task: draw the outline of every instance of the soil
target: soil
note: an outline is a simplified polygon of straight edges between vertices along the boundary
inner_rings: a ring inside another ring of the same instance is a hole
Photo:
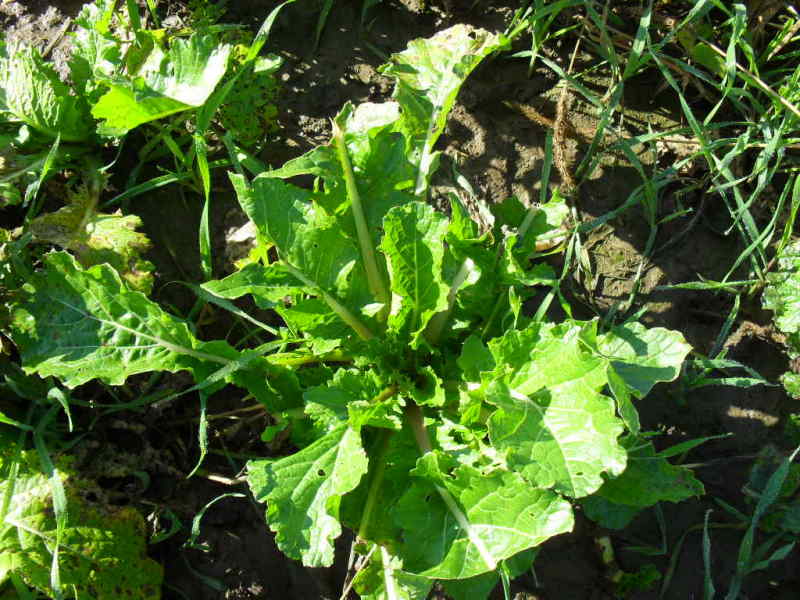
[[[212,421],[209,456],[199,474],[187,479],[197,459],[196,401],[189,395],[170,404],[100,418],[84,444],[86,467],[122,502],[133,502],[149,515],[154,532],[163,533],[175,519],[182,525],[178,533],[151,546],[153,556],[165,565],[164,599],[218,600],[339,598],[350,539],[341,538],[336,566],[327,570],[309,570],[281,555],[264,523],[263,506],[254,503],[237,480],[246,455],[273,455],[280,447],[259,441],[268,417],[242,412],[238,420]],[[769,443],[785,451],[783,424],[793,405],[780,387],[706,387],[689,391],[675,384],[658,386],[639,406],[644,429],[663,433],[655,441],[659,448],[697,437],[730,434],[700,446],[689,455],[708,493],[701,499],[663,506],[663,531],[655,510],[646,511],[623,531],[604,531],[579,515],[575,531],[543,544],[532,574],[513,582],[517,599],[590,600],[613,598],[612,569],[602,561],[595,540],[609,534],[620,568],[631,573],[651,563],[663,574],[678,551],[673,579],[663,598],[679,600],[703,597],[701,525],[706,511],[713,510],[711,521],[730,522],[714,498],[751,512],[742,492],[756,453]],[[729,349],[728,357],[747,364],[773,382],[787,368],[787,361],[767,315],[755,305],[742,307],[729,335],[717,340],[732,303],[728,296],[687,290],[666,290],[662,287],[703,277],[720,280],[741,250],[737,236],[723,234],[727,210],[699,192],[681,195],[678,184],[665,188],[660,198],[659,218],[688,207],[694,211],[659,228],[650,260],[642,261],[650,233],[646,214],[635,207],[585,236],[583,270],[568,281],[567,291],[579,316],[605,315],[611,310],[627,311],[636,272],[643,269],[632,309],[643,308],[643,323],[680,330],[699,353],[707,354],[719,342]],[[317,50],[311,50],[319,12],[307,1],[288,6],[280,15],[267,48],[283,56],[280,132],[261,154],[264,161],[275,166],[329,139],[329,120],[344,102],[381,101],[389,97],[391,85],[377,70],[385,56],[452,23],[462,22],[502,31],[518,3],[509,1],[423,3],[406,0],[378,3],[362,28],[360,21],[361,2],[335,2]],[[447,156],[434,190],[441,197],[456,186],[452,174],[455,168],[473,185],[476,197],[492,203],[513,194],[527,202],[538,198],[548,119],[553,119],[560,88],[549,68],[528,73],[527,61],[505,56],[479,68],[465,86],[440,145]],[[155,299],[187,311],[195,300],[172,280],[199,281],[196,234],[199,214],[197,199],[172,187],[135,199],[128,208],[141,216],[154,248],[151,260],[160,267]],[[69,40],[60,33],[67,17],[75,17],[80,1],[37,1],[0,3],[0,19],[8,38],[18,36],[50,50],[57,60]],[[620,206],[640,180],[631,165],[621,158],[605,161],[571,199],[582,221],[588,222]],[[680,123],[680,113],[670,92],[652,93],[658,84],[645,73],[625,90],[628,132],[637,132],[645,122]],[[742,595],[752,600],[799,597],[800,557],[797,552],[748,578]],[[573,95],[567,117],[573,133],[562,140],[564,161],[569,168],[578,165],[595,124],[592,108]],[[225,252],[225,232],[245,221],[221,180],[213,209],[218,276],[232,268]],[[743,530],[712,528],[712,564],[717,589],[724,590],[734,568]],[[224,20],[255,28],[277,2],[230,3]],[[645,166],[673,159],[681,144],[637,151]],[[209,415],[241,408],[241,397],[219,394],[210,398]],[[187,546],[192,519],[206,504],[226,493],[238,493],[218,501],[205,512],[196,542]],[[209,317],[201,335],[237,336]],[[635,600],[659,598],[657,587],[628,595]],[[566,65],[571,46],[550,57]],[[170,376],[156,385],[178,387],[185,382]],[[145,380],[128,383],[134,392],[146,384]],[[551,185],[564,185],[555,169]],[[675,546],[687,531],[684,545],[677,551]],[[179,15],[179,4],[167,3]],[[146,484],[136,473],[146,472]],[[634,547],[654,549],[645,554]]]

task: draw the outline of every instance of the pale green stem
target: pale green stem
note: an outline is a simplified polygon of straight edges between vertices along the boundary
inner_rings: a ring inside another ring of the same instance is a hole
[[[517,232],[517,239],[518,243],[522,241],[527,233],[528,229],[529,229],[534,217],[539,211],[539,207],[532,204],[528,209],[522,223],[520,225]]]
[[[381,437],[379,441],[378,453],[375,459],[375,469],[370,483],[367,497],[362,514],[357,537],[363,540],[367,539],[368,529],[378,497],[378,491],[383,481],[385,472],[386,462],[386,457],[393,431],[385,428],[381,433]],[[396,389],[392,389],[392,394],[396,393]]]
[[[400,597],[398,593],[393,570],[391,566],[391,557],[385,546],[380,546],[382,566],[383,570],[386,596],[388,600],[398,600]]]
[[[330,308],[364,340],[368,340],[374,337],[371,331],[348,309],[343,305],[334,297],[321,288],[314,282],[308,278],[300,271],[295,267],[284,261],[283,263],[289,272],[299,280],[308,286],[316,289]]]
[[[466,280],[470,273],[474,264],[471,259],[465,259],[455,276],[451,284],[447,299],[447,308],[433,316],[426,327],[425,336],[427,340],[431,345],[435,345],[439,339],[454,307],[457,292]]]
[[[379,270],[372,242],[354,175],[352,166],[345,143],[343,133],[336,122],[332,119],[333,140],[342,169],[355,223],[357,235],[370,289],[376,300],[384,305],[384,309],[379,313],[385,315],[389,307],[390,297],[386,286]]]
[[[308,364],[330,362],[352,362],[352,358],[345,354],[339,350],[335,350],[321,355],[299,355],[295,353],[276,353],[264,356],[272,364],[284,366],[300,366]]]
[[[466,534],[470,541],[474,546],[489,570],[495,570],[498,564],[483,541],[472,527],[467,517],[447,489],[439,485],[433,484],[436,490],[455,519],[459,526]],[[418,405],[409,400],[404,412],[407,422],[411,428],[417,443],[423,455],[432,451],[430,440],[424,424],[424,417]]]

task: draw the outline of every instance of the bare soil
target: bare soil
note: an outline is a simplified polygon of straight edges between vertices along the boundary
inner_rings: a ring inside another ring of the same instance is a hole
[[[211,454],[199,476],[186,479],[197,459],[196,402],[190,395],[170,406],[155,406],[138,413],[121,413],[97,422],[91,434],[85,462],[120,499],[159,516],[159,530],[169,526],[171,513],[184,525],[178,534],[151,546],[152,555],[166,565],[165,599],[219,600],[339,598],[350,540],[342,538],[337,564],[329,570],[311,570],[282,556],[264,524],[263,507],[246,497],[229,497],[215,503],[205,514],[195,549],[184,547],[194,515],[220,494],[247,491],[235,481],[244,455],[280,452],[260,441],[266,417],[212,422]],[[664,433],[655,442],[661,448],[690,438],[728,433],[733,435],[702,445],[689,456],[708,492],[702,499],[662,507],[666,529],[662,532],[654,511],[646,511],[623,531],[605,531],[578,515],[576,530],[543,545],[534,573],[514,582],[518,599],[587,600],[614,598],[610,569],[601,559],[595,539],[610,534],[620,568],[631,573],[649,563],[665,574],[681,535],[703,522],[705,511],[713,510],[712,521],[727,522],[715,498],[749,512],[741,491],[755,454],[768,443],[783,448],[782,423],[793,406],[780,387],[708,387],[688,392],[675,384],[658,386],[639,406],[644,428]],[[480,2],[430,2],[427,11],[410,0],[385,2],[374,8],[364,28],[359,25],[361,2],[336,2],[316,52],[310,51],[318,16],[314,2],[299,2],[283,10],[267,48],[285,57],[279,131],[261,157],[274,166],[329,139],[329,120],[345,101],[383,101],[391,94],[390,83],[377,70],[385,55],[402,50],[410,39],[427,36],[448,25],[463,21],[492,30],[502,30],[517,5],[513,0]],[[548,119],[554,119],[558,79],[546,68],[529,75],[526,61],[503,56],[478,69],[464,88],[441,143],[447,158],[435,185],[441,195],[453,187],[453,167],[466,177],[484,202],[498,202],[513,194],[526,201],[537,199]],[[645,265],[634,308],[645,307],[644,323],[678,329],[701,354],[711,351],[730,306],[730,299],[707,292],[660,290],[660,286],[723,275],[741,250],[738,237],[722,234],[726,209],[701,195],[679,196],[677,186],[663,194],[659,214],[668,215],[681,205],[695,211],[662,227],[655,241],[656,251]],[[586,237],[588,269],[570,280],[567,291],[580,316],[602,315],[628,299],[650,232],[640,208],[632,208]],[[155,299],[187,310],[195,300],[172,280],[199,280],[196,234],[200,200],[166,187],[158,193],[136,199],[127,209],[139,214],[154,245],[152,260],[158,265],[160,281]],[[56,58],[67,38],[52,42],[80,6],[78,0],[0,3],[0,19],[8,37],[18,36],[52,50]],[[769,317],[755,305],[743,307],[726,343],[731,357],[751,366],[772,381],[787,368],[787,360],[771,328]],[[603,163],[572,199],[583,221],[589,221],[619,206],[640,179],[621,158]],[[797,553],[748,578],[743,598],[766,600],[799,597],[800,558]],[[657,83],[646,75],[628,87],[625,105],[631,112],[631,132],[648,121],[681,122],[671,93],[652,94]],[[702,598],[701,531],[694,530],[687,534],[666,599]],[[712,562],[716,586],[723,591],[732,572],[743,530],[712,528]],[[231,267],[224,259],[225,230],[245,220],[220,178],[213,213],[219,274]],[[573,97],[567,118],[575,134],[562,139],[565,164],[576,166],[587,146],[581,133],[595,130],[592,109]],[[230,3],[224,20],[256,28],[276,2]],[[209,414],[240,408],[240,398],[218,394],[210,400]],[[660,156],[641,155],[645,165],[673,159],[675,149],[664,148]],[[222,337],[233,333],[212,322],[200,333]],[[658,599],[657,587],[628,595],[634,600]],[[102,447],[116,468],[111,471],[94,450]],[[664,541],[667,550],[644,555],[631,547],[661,548]],[[166,377],[161,385],[182,385],[179,379]],[[135,473],[146,472],[150,480],[145,486]],[[233,479],[227,486],[211,473]]]

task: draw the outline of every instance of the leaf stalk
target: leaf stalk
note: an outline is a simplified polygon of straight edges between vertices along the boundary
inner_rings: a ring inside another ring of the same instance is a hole
[[[343,305],[333,296],[321,288],[314,282],[308,279],[300,270],[283,260],[284,265],[291,274],[306,285],[316,289],[328,306],[364,340],[371,340],[374,336],[372,333],[348,308]]]
[[[371,519],[378,497],[378,491],[383,481],[385,472],[386,462],[386,458],[388,451],[389,443],[394,431],[384,428],[381,432],[381,436],[378,441],[377,452],[374,472],[369,487],[357,535],[358,539],[366,540]],[[395,388],[392,393],[396,392]]]
[[[348,197],[350,201],[363,262],[367,274],[369,289],[377,301],[383,304],[384,308],[379,315],[385,315],[389,307],[390,297],[386,286],[379,270],[370,234],[368,228],[359,192],[356,183],[353,168],[347,150],[343,133],[336,121],[331,120],[334,145],[342,168]]]
[[[448,509],[476,549],[489,570],[495,570],[498,564],[483,541],[471,525],[468,518],[447,489],[440,485],[433,484],[437,492],[440,496]],[[409,400],[404,412],[407,422],[411,428],[417,443],[423,455],[432,451],[432,446],[426,429],[424,425],[424,416],[419,406],[415,403]]]

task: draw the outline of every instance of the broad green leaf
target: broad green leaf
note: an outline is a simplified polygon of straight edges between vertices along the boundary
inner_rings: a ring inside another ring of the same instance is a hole
[[[281,316],[291,331],[304,332],[310,339],[310,345],[314,354],[322,354],[332,351],[341,345],[342,341],[347,338],[350,332],[346,324],[319,298],[305,298],[296,300],[289,306],[279,305],[275,307],[276,312]]]
[[[248,186],[240,175],[230,175],[241,205],[262,236],[275,244],[282,260],[305,276],[306,281],[302,282],[295,277],[295,283],[304,287],[310,293],[322,291],[336,296],[358,306],[371,302],[371,297],[366,286],[366,276],[361,265],[357,245],[336,225],[336,221],[311,203],[313,193],[261,174]]]
[[[608,479],[598,491],[598,495],[614,503],[630,506],[647,507],[662,501],[679,502],[704,493],[704,487],[694,476],[691,470],[684,467],[672,465],[665,459],[658,456],[652,444],[632,437],[626,445],[636,444],[636,446],[628,449],[628,462],[625,471],[619,476]]]
[[[603,527],[610,529],[623,529],[628,526],[633,519],[642,511],[642,507],[617,504],[610,501],[601,496],[595,494],[581,499],[580,503],[587,517]]]
[[[141,293],[128,290],[112,268],[104,264],[83,270],[69,254],[58,252],[44,256],[44,269],[34,274],[20,291],[12,307],[11,337],[19,349],[24,370],[44,376],[55,375],[70,388],[98,378],[112,385],[122,385],[128,376],[149,371],[176,371],[196,368],[205,363],[227,366],[232,360],[203,351],[203,344],[195,339],[184,322],[166,313]]]
[[[412,574],[402,570],[402,562],[396,557],[391,556],[384,548],[377,548],[367,565],[358,572],[354,579],[354,588],[358,593],[361,600],[426,600],[434,582],[428,578]]]
[[[500,582],[500,576],[496,571],[461,580],[449,580],[444,583],[444,587],[450,597],[454,600],[485,600]],[[531,569],[537,550],[531,549],[520,553],[504,561],[511,577],[514,578]]]
[[[369,476],[363,478],[359,486],[343,499],[341,507],[342,522],[354,531],[358,532],[366,540],[393,548],[401,538],[402,530],[390,515],[398,501],[411,485],[410,471],[414,468],[420,452],[408,427],[401,430],[392,433],[386,442],[382,480],[373,492],[375,496],[375,508],[367,524],[363,523],[368,494],[375,473],[377,460],[371,460]],[[371,441],[365,432],[366,445],[372,458],[382,451],[374,434]]]
[[[287,556],[302,561],[305,566],[330,566],[333,561],[333,541],[342,533],[339,518],[339,507],[343,496],[355,488],[367,470],[368,462],[362,446],[359,432],[346,426],[340,426],[299,452],[278,460],[256,460],[248,462],[248,482],[256,499],[267,504],[267,520],[271,529],[275,532],[277,545]]]
[[[483,390],[486,401],[499,407],[489,418],[489,433],[492,444],[500,451],[506,451],[509,466],[517,470],[534,485],[554,489],[568,496],[578,498],[592,493],[602,485],[601,473],[619,474],[625,469],[626,453],[617,440],[624,428],[615,411],[614,402],[600,392],[607,383],[605,362],[586,348],[585,335],[591,336],[594,324],[583,325],[573,324],[551,327],[531,327],[522,331],[511,331],[489,343],[497,366],[496,375]]]
[[[411,487],[399,501],[394,513],[397,523],[404,529],[403,543],[398,554],[403,557],[405,569],[422,576],[443,579],[463,579],[496,570],[499,562],[527,549],[535,547],[551,537],[572,530],[573,517],[570,505],[553,492],[533,487],[518,474],[498,471],[486,473],[462,464],[449,473],[442,469],[441,463],[445,458],[432,451],[421,458],[412,474],[416,476]],[[448,507],[437,488],[444,489],[456,505]]]
[[[155,45],[136,73],[128,73],[129,79],[117,78],[107,81],[109,89],[92,108],[92,114],[95,118],[104,120],[99,130],[106,135],[122,135],[142,124],[185,110],[202,106],[225,74],[230,50],[230,45],[219,43],[213,36],[194,33],[188,40],[174,38],[166,52]]]
[[[250,263],[222,280],[215,280],[204,283],[201,287],[215,296],[227,299],[236,299],[249,294],[260,308],[265,309],[272,308],[286,297],[300,293],[304,291],[304,286],[289,272],[279,262],[264,266],[259,263]]]
[[[416,170],[406,157],[406,143],[401,134],[395,131],[395,124],[400,115],[399,106],[391,101],[383,104],[364,103],[354,107],[348,102],[335,118],[337,126],[341,129],[363,207],[364,216],[375,246],[380,242],[382,222],[386,214],[392,207],[404,205],[414,199],[412,188]],[[289,178],[299,175],[313,175],[322,179],[323,186],[312,193],[311,198],[330,215],[335,217],[340,226],[354,239],[357,234],[344,179],[344,172],[332,143],[331,144],[315,148],[303,156],[288,162],[280,169],[263,173],[265,177]]]
[[[29,229],[36,240],[52,243],[71,251],[84,267],[107,263],[114,267],[132,288],[147,294],[153,288],[153,265],[140,256],[150,248],[150,242],[145,235],[136,231],[141,225],[141,219],[135,215],[109,214],[95,212],[96,198],[91,198],[88,189],[83,187],[71,194],[68,205],[57,211],[43,214],[30,222]]]
[[[78,142],[86,140],[95,130],[86,102],[81,98],[72,94],[66,84],[61,81],[52,65],[43,60],[37,49],[25,48],[13,53],[10,57],[0,60],[0,96],[13,117],[25,123],[35,130],[52,138],[59,136],[64,142]]]
[[[122,597],[138,600],[158,600],[161,596],[162,570],[160,564],[146,557],[145,521],[134,508],[106,506],[85,499],[94,488],[90,483],[61,471],[66,496],[68,513],[66,526],[62,532],[59,549],[60,594],[79,600],[115,600]],[[36,468],[37,459],[30,453],[22,452],[20,471],[15,479],[0,480],[0,498],[10,492],[9,510],[0,524],[0,583],[11,574],[19,575],[25,583],[50,597],[54,595],[51,583],[52,548],[56,538],[56,520],[53,513],[53,496],[51,481]],[[13,446],[6,443],[2,453],[7,457],[11,456]]]
[[[680,333],[662,328],[648,328],[638,323],[630,323],[616,327],[606,334],[599,337],[598,341],[600,352],[608,358],[610,366],[625,382],[636,398],[644,398],[656,383],[674,380],[679,374],[684,360],[691,348]]]
[[[433,152],[434,146],[442,132],[461,86],[472,71],[483,59],[506,44],[506,38],[464,25],[456,25],[429,38],[413,40],[405,51],[392,56],[389,64],[382,69],[384,74],[397,79],[393,98],[402,106],[403,119],[397,124],[409,143],[408,152],[418,169],[414,191],[415,195],[424,198],[431,176],[436,169],[438,161],[438,153]]]
[[[461,354],[457,361],[458,366],[462,369],[464,381],[476,382],[481,380],[481,372],[494,370],[495,364],[492,354],[477,335],[470,335],[463,344]]]
[[[412,347],[416,347],[420,336],[431,317],[438,312],[447,308],[448,287],[442,280],[443,240],[447,230],[447,219],[428,205],[420,202],[413,202],[404,206],[391,209],[385,217],[383,227],[385,234],[380,248],[387,257],[393,298],[389,321],[390,327],[410,337]]]

